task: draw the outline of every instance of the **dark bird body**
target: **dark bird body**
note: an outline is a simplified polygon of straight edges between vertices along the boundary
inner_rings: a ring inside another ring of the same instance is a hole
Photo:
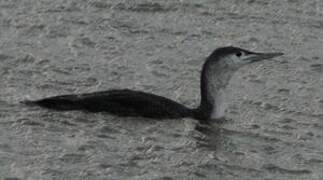
[[[267,59],[282,55],[282,53],[256,53],[234,47],[223,47],[215,50],[206,60],[203,66],[201,74],[201,101],[199,106],[195,109],[191,109],[170,99],[156,95],[139,91],[125,89],[117,90],[112,90],[82,94],[76,94],[56,96],[33,101],[24,101],[25,104],[37,105],[45,108],[63,111],[72,110],[82,110],[90,112],[108,112],[115,115],[122,116],[136,116],[159,119],[166,118],[176,118],[191,117],[201,120],[205,120],[221,118],[224,114],[225,107],[223,109],[224,90],[232,76],[237,69],[246,64],[264,59]]]
[[[176,102],[161,96],[156,95],[139,91],[130,90],[126,89],[121,90],[111,90],[99,92],[87,93],[88,94],[68,95],[56,96],[34,101],[29,102],[30,104],[34,104],[51,109],[59,110],[63,111],[70,110],[83,110],[91,112],[109,112],[109,113],[121,116],[139,116],[151,118],[177,118],[186,117],[191,115],[191,110]]]

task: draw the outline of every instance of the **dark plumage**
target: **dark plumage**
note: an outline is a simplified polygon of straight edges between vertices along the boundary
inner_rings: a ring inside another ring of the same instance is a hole
[[[56,96],[43,99],[35,101],[27,101],[27,104],[33,104],[41,106],[46,108],[58,110],[62,111],[73,110],[83,110],[91,112],[109,112],[109,113],[121,116],[139,116],[153,118],[175,118],[186,117],[191,115],[191,111],[184,106],[176,102],[166,98],[160,96],[139,91],[136,91],[125,89],[121,90],[110,90],[106,91],[83,94],[75,95],[68,95]]]
[[[82,94],[76,94],[56,96],[33,101],[24,101],[23,103],[30,105],[36,105],[47,108],[61,111],[74,110],[82,110],[90,112],[108,112],[115,115],[122,116],[137,116],[160,119],[163,118],[175,118],[190,117],[202,120],[206,120],[216,118],[219,116],[223,116],[222,108],[223,94],[221,90],[225,88],[234,72],[243,65],[263,59],[267,59],[282,55],[282,53],[255,53],[240,48],[232,47],[223,47],[215,50],[206,60],[203,66],[201,74],[201,104],[195,109],[190,109],[172,100],[156,95],[148,93],[126,89],[118,90],[112,90]],[[221,101],[218,105],[217,100]]]

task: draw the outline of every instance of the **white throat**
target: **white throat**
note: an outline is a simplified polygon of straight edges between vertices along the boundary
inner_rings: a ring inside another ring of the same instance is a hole
[[[216,93],[214,98],[213,96],[213,107],[211,115],[211,119],[220,119],[225,117],[226,105],[225,97],[225,93],[224,89],[219,89]]]

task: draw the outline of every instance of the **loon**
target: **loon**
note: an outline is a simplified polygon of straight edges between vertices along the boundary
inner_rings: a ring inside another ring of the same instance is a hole
[[[241,67],[248,64],[262,60],[273,58],[284,54],[279,52],[267,53],[262,53],[249,51],[241,48],[229,46],[215,49],[206,59],[203,65],[200,78],[200,92],[201,96],[200,105],[196,108],[189,108],[181,104],[170,99],[153,94],[140,91],[125,89],[113,89],[104,91],[80,94],[73,94],[54,96],[42,99],[31,101],[28,100],[21,102],[30,105],[35,105],[46,108],[60,111],[77,110],[92,112],[107,112],[114,115],[121,116],[130,116],[151,118],[160,119],[172,119],[190,117],[202,121],[224,118],[225,112],[225,89],[234,73]]]

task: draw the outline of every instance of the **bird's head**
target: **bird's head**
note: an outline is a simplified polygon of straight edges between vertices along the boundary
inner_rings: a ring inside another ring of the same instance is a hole
[[[236,69],[241,67],[244,65],[263,60],[272,58],[283,55],[283,53],[277,52],[266,53],[254,52],[235,47],[230,46],[228,47],[222,47],[215,50],[208,58],[209,61],[217,62],[217,64],[219,64],[224,67],[232,69]]]

